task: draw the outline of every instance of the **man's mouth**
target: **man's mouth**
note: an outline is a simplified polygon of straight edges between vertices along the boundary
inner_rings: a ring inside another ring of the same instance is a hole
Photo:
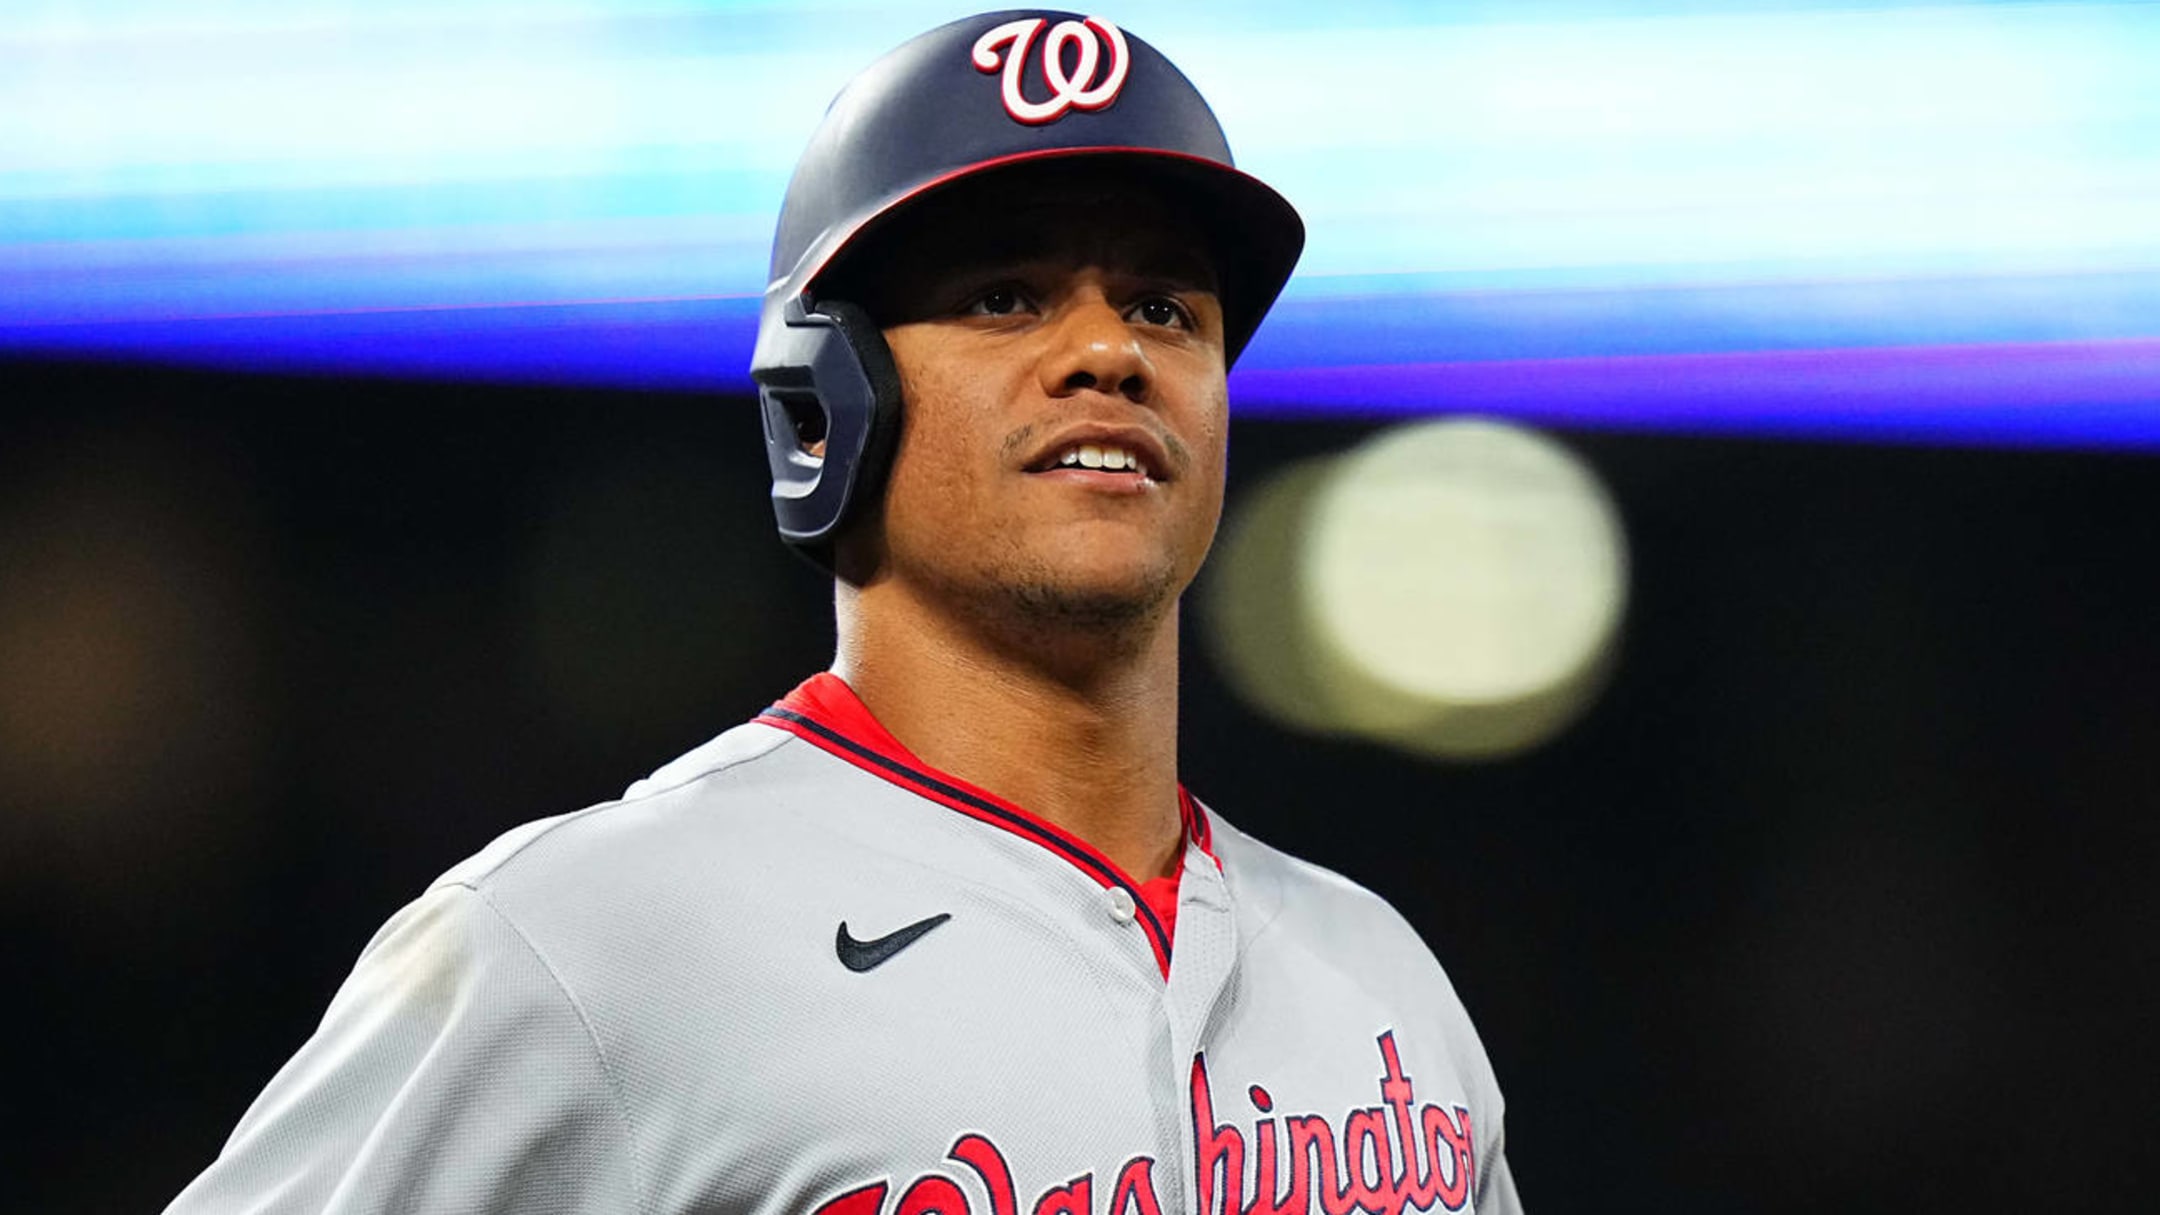
[[[1123,447],[1096,443],[1081,443],[1063,449],[1036,471],[1074,468],[1117,473],[1133,473],[1144,479],[1153,479],[1153,474],[1139,454]]]
[[[1107,473],[1139,473],[1144,478],[1150,475],[1145,460],[1140,460],[1140,454],[1103,443],[1077,443],[1059,453],[1049,464],[1050,469],[1101,469]]]

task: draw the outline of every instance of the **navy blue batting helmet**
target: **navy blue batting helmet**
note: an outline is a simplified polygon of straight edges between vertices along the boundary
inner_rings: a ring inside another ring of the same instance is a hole
[[[1103,19],[1061,12],[1006,11],[958,20],[912,39],[865,69],[838,94],[794,170],[781,211],[751,370],[759,392],[773,482],[772,498],[781,536],[824,565],[836,530],[881,492],[901,409],[899,380],[880,330],[856,303],[820,294],[821,277],[883,222],[951,185],[1052,160],[1109,160],[1196,201],[1215,237],[1214,266],[1221,285],[1227,359],[1234,362],[1291,273],[1303,243],[1303,224],[1287,200],[1235,167],[1220,125],[1194,85],[1159,51]]]

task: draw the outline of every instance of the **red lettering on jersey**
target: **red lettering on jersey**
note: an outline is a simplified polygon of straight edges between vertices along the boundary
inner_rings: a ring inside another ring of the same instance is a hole
[[[1253,1141],[1255,1160],[1252,1201],[1246,1208],[1248,1215],[1303,1215],[1309,1205],[1303,1169],[1294,1165],[1288,1169],[1290,1185],[1287,1193],[1281,1192],[1278,1171],[1278,1139],[1273,1118],[1256,1120]],[[1271,1104],[1263,1105],[1255,1098],[1255,1104],[1266,1110]],[[1265,1093],[1256,1086],[1253,1091]]]
[[[1462,1210],[1474,1192],[1474,1143],[1465,1107],[1417,1106],[1413,1079],[1402,1068],[1399,1048],[1390,1029],[1376,1038],[1384,1067],[1378,1082],[1382,1105],[1347,1110],[1339,1124],[1320,1114],[1281,1114],[1279,1140],[1276,1118],[1255,1121],[1252,1142],[1252,1200],[1240,1215],[1285,1215],[1317,1209],[1327,1215],[1404,1215],[1405,1211]],[[1197,1062],[1193,1104],[1196,1144],[1214,1117],[1204,1071]],[[1216,1169],[1230,1153],[1226,1145],[1196,1159],[1196,1193],[1212,1198]],[[1273,1112],[1274,1096],[1255,1084],[1247,1092],[1261,1113]],[[1237,1181],[1222,1182],[1225,1197],[1242,1196]]]
[[[1437,1106],[1427,1104],[1421,1112],[1425,1144],[1436,1183],[1436,1198],[1443,1207],[1451,1210],[1460,1209],[1471,1192],[1475,1170],[1474,1151],[1469,1110],[1459,1105],[1454,1108],[1453,1115]],[[1447,1157],[1449,1176],[1440,1180],[1442,1157]]]
[[[1296,1170],[1299,1183],[1309,1187],[1318,1198],[1326,1215],[1349,1215],[1355,1208],[1339,1178],[1334,1132],[1331,1124],[1322,1115],[1306,1115],[1284,1119],[1291,1141],[1292,1168]]]
[[[1092,1215],[1092,1174],[1083,1174],[1064,1185],[1046,1190],[1038,1199],[1034,1208],[1034,1215]]]
[[[1417,1105],[1414,1082],[1404,1069],[1392,1030],[1376,1038],[1384,1069],[1377,1081],[1382,1104],[1345,1110],[1339,1125],[1320,1113],[1283,1114],[1255,1119],[1250,1142],[1236,1125],[1216,1120],[1205,1052],[1194,1055],[1189,1075],[1189,1106],[1194,1145],[1193,1188],[1199,1215],[1310,1215],[1315,1205],[1326,1215],[1403,1215],[1407,1212],[1464,1211],[1475,1192],[1477,1166],[1471,1114],[1466,1106]],[[968,1132],[956,1139],[947,1156],[979,1176],[992,1206],[989,1215],[1020,1215],[1012,1171],[1000,1148],[983,1134]],[[909,1184],[890,1215],[973,1215],[966,1194],[950,1176],[928,1172]],[[1163,1215],[1152,1174],[1155,1159],[1137,1155],[1119,1168],[1105,1215]],[[1094,1215],[1092,1171],[1042,1191],[1030,1215]],[[883,1215],[890,1182],[880,1179],[824,1201],[813,1215]],[[1253,1083],[1245,1090],[1257,1112],[1274,1114],[1275,1098],[1266,1088]]]
[[[1118,1175],[1108,1215],[1163,1215],[1152,1179],[1153,1157],[1140,1156],[1127,1162]]]
[[[895,1215],[970,1215],[970,1208],[964,1192],[950,1179],[938,1174],[927,1174],[914,1180],[900,1199]]]
[[[1375,1215],[1401,1215],[1402,1199],[1394,1175],[1384,1109],[1353,1110],[1348,1116],[1343,1135],[1345,1196],[1354,1206]]]
[[[1223,1215],[1240,1215],[1242,1208],[1245,1145],[1242,1135],[1234,1125],[1215,1123],[1203,1052],[1195,1055],[1190,1074],[1190,1107],[1195,1149],[1195,1179],[1197,1210],[1201,1215],[1208,1215],[1216,1209],[1218,1176],[1220,1180],[1220,1209]]]
[[[948,1154],[950,1159],[968,1166],[981,1177],[991,1199],[993,1215],[1016,1215],[1017,1207],[1016,1193],[1009,1166],[1000,1151],[992,1141],[980,1134],[968,1133],[956,1140]]]
[[[1417,1116],[1413,1111],[1414,1085],[1402,1069],[1392,1030],[1379,1035],[1378,1042],[1384,1065],[1380,1089],[1384,1105],[1392,1111],[1397,1143],[1401,1152],[1400,1171],[1394,1185],[1403,1205],[1420,1210],[1431,1209],[1438,1191],[1433,1150],[1429,1147],[1424,1151],[1425,1161],[1421,1169],[1418,1162],[1420,1138]]]
[[[888,1181],[881,1180],[857,1188],[828,1200],[815,1209],[812,1215],[878,1215],[881,1209],[889,1188]]]

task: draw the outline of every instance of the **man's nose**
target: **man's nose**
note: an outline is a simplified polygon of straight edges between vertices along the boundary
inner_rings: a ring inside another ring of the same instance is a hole
[[[1041,365],[1042,386],[1046,394],[1057,399],[1090,389],[1122,396],[1137,404],[1147,403],[1155,372],[1139,339],[1124,316],[1108,300],[1095,293],[1068,302],[1055,319],[1049,344]]]

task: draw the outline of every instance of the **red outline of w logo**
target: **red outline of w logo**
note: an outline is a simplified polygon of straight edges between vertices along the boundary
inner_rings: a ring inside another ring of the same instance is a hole
[[[1082,21],[1064,20],[1051,27],[1042,44],[1041,76],[1051,95],[1047,101],[1029,101],[1021,86],[1025,62],[1048,19],[1037,16],[1004,23],[983,34],[973,46],[971,60],[978,70],[988,74],[1003,68],[1001,95],[1006,110],[1014,120],[1031,126],[1054,122],[1072,108],[1092,112],[1114,103],[1128,75],[1130,57],[1126,39],[1113,23],[1091,15]],[[1067,46],[1078,48],[1074,70],[1068,75],[1064,64]],[[1002,55],[999,49],[1010,44],[1010,52]]]

